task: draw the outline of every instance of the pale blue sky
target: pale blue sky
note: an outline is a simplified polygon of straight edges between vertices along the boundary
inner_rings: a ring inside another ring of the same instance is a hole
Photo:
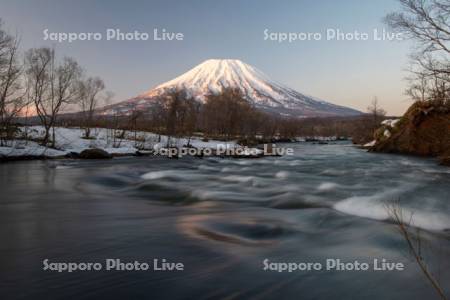
[[[390,114],[402,114],[410,103],[404,93],[407,62],[410,46],[408,42],[370,41],[305,41],[281,44],[271,41],[264,41],[264,30],[291,32],[323,32],[328,28],[338,28],[345,31],[371,32],[375,28],[383,29],[382,17],[387,13],[399,8],[394,0],[371,1],[367,0],[277,1],[245,0],[223,1],[183,1],[163,0],[159,1],[53,0],[0,0],[0,16],[8,29],[21,33],[23,48],[54,45],[60,54],[74,57],[87,69],[89,74],[101,76],[118,101],[132,97],[180,74],[209,58],[236,58],[256,67],[272,78],[304,93],[335,103],[365,110],[375,94]],[[118,28],[124,31],[138,30],[152,32],[154,28],[164,28],[169,31],[184,32],[184,41],[80,41],[72,43],[56,43],[43,40],[43,32],[46,28],[54,32],[105,32],[106,28]]]

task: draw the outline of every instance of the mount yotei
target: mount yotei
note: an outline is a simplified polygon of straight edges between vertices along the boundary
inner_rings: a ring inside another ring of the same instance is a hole
[[[131,99],[108,106],[102,110],[102,114],[129,114],[132,109],[136,109],[144,111],[150,109],[152,105],[157,99],[161,99],[165,94],[174,90],[182,90],[188,95],[201,103],[205,103],[208,94],[218,94],[226,88],[238,89],[249,103],[256,108],[271,114],[289,117],[315,117],[338,116],[352,116],[362,114],[358,111],[350,108],[337,105],[303,94],[272,80],[261,71],[239,60],[229,59],[211,59],[205,61],[187,72],[174,79],[159,85],[154,88]]]

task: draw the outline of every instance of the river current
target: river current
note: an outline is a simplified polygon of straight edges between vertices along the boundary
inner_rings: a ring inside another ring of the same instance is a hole
[[[405,156],[369,153],[343,141],[326,145],[307,143],[284,144],[294,148],[294,156],[270,157],[257,159],[197,158],[168,159],[161,157],[137,157],[100,161],[64,160],[16,162],[0,164],[0,267],[2,299],[97,299],[101,298],[118,299],[146,298],[151,299],[434,299],[436,293],[410,254],[404,238],[391,220],[388,207],[398,206],[411,225],[411,231],[420,234],[424,258],[447,292],[450,288],[450,169],[437,165],[436,160]],[[43,261],[58,262],[102,262],[112,258],[127,262],[148,262],[153,265],[154,259],[184,264],[183,271],[108,271],[104,269],[95,271],[58,272],[44,269]],[[329,259],[370,263],[370,270],[296,270],[291,272],[265,268],[265,262],[282,263],[318,263],[324,266]],[[404,271],[373,270],[374,259],[404,264]]]

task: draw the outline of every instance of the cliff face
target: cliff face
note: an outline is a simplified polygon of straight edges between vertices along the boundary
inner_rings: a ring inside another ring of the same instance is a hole
[[[450,152],[450,107],[446,106],[440,106],[429,103],[418,103],[412,105],[401,119],[391,127],[386,124],[381,127],[375,134],[376,142],[370,151],[392,153],[400,153],[427,156],[436,156],[441,157],[441,162],[449,162]]]

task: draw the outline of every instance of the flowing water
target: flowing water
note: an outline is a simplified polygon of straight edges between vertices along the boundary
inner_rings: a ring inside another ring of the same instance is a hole
[[[186,158],[175,160],[158,157],[120,158],[109,161],[35,161],[0,164],[0,277],[0,298],[5,299],[80,299],[93,298],[128,299],[137,298],[160,299],[434,299],[436,293],[409,254],[406,242],[389,218],[388,203],[401,207],[402,213],[420,233],[424,257],[445,290],[450,292],[450,169],[437,165],[434,160],[403,156],[367,153],[347,143],[320,145],[300,143],[283,145],[294,148],[295,155],[254,159]],[[118,258],[125,262],[153,262],[154,258],[184,263],[184,271],[77,271],[72,273],[43,270],[43,259],[55,262],[102,262],[109,258]],[[343,271],[333,270],[281,272],[264,270],[264,259],[274,262],[324,262],[328,259],[339,259],[344,262],[383,260],[404,263],[405,271]]]

